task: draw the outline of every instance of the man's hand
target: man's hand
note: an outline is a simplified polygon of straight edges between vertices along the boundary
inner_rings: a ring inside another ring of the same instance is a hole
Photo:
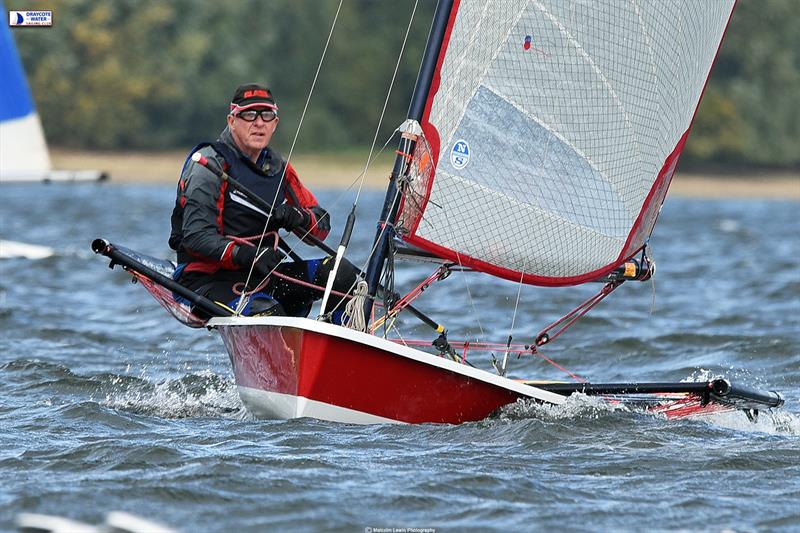
[[[233,253],[233,262],[241,267],[248,268],[252,265],[254,272],[264,278],[268,276],[277,266],[281,262],[281,258],[277,252],[270,248],[261,249],[258,255],[255,247],[237,245]]]
[[[302,210],[288,204],[281,204],[273,209],[273,219],[275,220],[276,224],[290,231],[300,228],[305,228],[309,225],[311,218],[310,214]]]
[[[317,229],[322,232],[329,232],[331,228],[330,221],[330,216],[326,210],[318,206],[313,206],[311,210],[315,216],[317,221],[316,226]]]

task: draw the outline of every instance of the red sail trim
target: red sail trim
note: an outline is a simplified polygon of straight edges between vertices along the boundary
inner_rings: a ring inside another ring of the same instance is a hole
[[[643,204],[642,208],[628,236],[621,255],[634,254],[641,248],[644,241],[652,232],[661,207],[665,199],[669,186],[674,175],[679,157],[683,150],[691,128],[691,127],[683,134],[673,151],[667,158]],[[621,261],[615,265],[618,265],[625,261]]]
[[[618,266],[637,254],[641,248],[633,253],[602,268],[576,276],[564,277],[553,277],[525,274],[515,270],[502,267],[452,250],[441,246],[416,235],[409,235],[403,239],[410,244],[432,253],[453,263],[479,271],[514,282],[542,286],[561,286],[576,285],[596,280],[608,274]]]
[[[440,88],[441,80],[441,69],[449,46],[450,40],[460,4],[460,0],[454,0],[449,17],[439,54],[436,67],[432,78],[420,124],[423,131],[423,135],[428,143],[432,160],[432,175],[427,185],[427,189],[419,213],[424,213],[428,203],[438,164],[441,141],[438,130],[429,121],[434,98]],[[411,234],[415,234],[420,221],[422,217],[419,217],[412,228],[409,228]]]
[[[735,0],[718,45],[714,58],[711,62],[704,84],[688,127],[672,152],[668,157],[659,175],[646,199],[634,225],[623,248],[623,255],[636,243],[641,242],[640,235],[646,230],[647,235],[651,234],[655,225],[676,169],[678,161],[690,133],[698,112],[700,104],[707,88],[709,80],[720,51],[731,20],[737,4],[739,0]]]

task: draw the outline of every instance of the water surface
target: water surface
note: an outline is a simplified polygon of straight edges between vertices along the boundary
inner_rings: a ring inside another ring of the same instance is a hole
[[[44,260],[0,259],[0,529],[10,530],[18,512],[39,512],[99,523],[110,509],[128,511],[185,531],[362,530],[366,527],[485,531],[564,529],[613,530],[800,531],[800,203],[779,201],[670,199],[651,241],[658,272],[654,282],[622,287],[546,351],[547,356],[592,381],[676,380],[724,375],[741,384],[779,390],[786,396],[786,408],[753,424],[740,414],[718,416],[706,421],[670,421],[577,398],[558,408],[516,405],[485,421],[454,426],[354,426],[310,420],[270,421],[252,419],[239,401],[223,344],[215,333],[181,327],[123,273],[89,251],[90,240],[101,236],[151,255],[168,257],[168,221],[174,195],[173,186],[99,185],[3,186],[0,237],[54,247],[56,254]],[[509,334],[523,343],[600,287],[557,289],[525,288],[511,329],[517,286],[477,274],[455,274],[425,292],[415,304],[448,326],[452,337],[504,342]],[[350,256],[357,264],[366,258],[382,193],[363,194]],[[561,371],[534,358],[511,359],[514,376],[565,379]],[[353,197],[338,191],[320,191],[319,196],[341,226]],[[395,274],[400,288],[409,289],[431,272],[425,265],[401,265]],[[399,324],[403,335],[433,340],[431,333],[408,317]],[[489,357],[475,354],[475,363],[486,368]]]

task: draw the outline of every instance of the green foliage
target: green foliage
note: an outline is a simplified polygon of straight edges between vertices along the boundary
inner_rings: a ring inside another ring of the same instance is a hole
[[[691,165],[715,163],[719,164],[782,167],[800,167],[800,33],[797,28],[800,21],[800,5],[797,0],[739,0],[698,112],[682,161]]]
[[[338,3],[318,0],[238,0],[223,2],[124,0],[97,2],[90,0],[59,0],[35,3],[9,2],[8,9],[53,9],[55,24],[51,30],[14,31],[49,142],[60,146],[108,149],[155,149],[191,146],[202,139],[215,138],[223,126],[232,92],[239,83],[256,81],[267,84],[274,92],[281,109],[281,124],[275,142],[286,151],[290,147],[313,81]],[[413,1],[381,2],[361,0],[345,2],[306,114],[297,147],[318,150],[368,144],[372,139],[400,50]],[[420,2],[379,140],[384,141],[405,115],[435,3],[430,0]]]
[[[137,0],[54,0],[30,2],[7,1],[7,9],[53,9],[53,29],[13,30],[49,140],[53,145],[105,149],[142,149],[187,148],[200,140],[215,138],[223,126],[229,100],[236,84],[258,80],[272,87],[282,111],[276,144],[285,152],[291,147],[338,4],[332,0],[232,0],[224,2]],[[740,0],[690,136],[683,162],[692,165],[724,164],[787,167],[800,167],[800,41],[798,0]],[[305,116],[297,147],[304,150],[326,150],[369,144],[374,136],[414,1],[345,0],[335,31]],[[377,141],[380,146],[405,115],[436,1],[421,0]]]

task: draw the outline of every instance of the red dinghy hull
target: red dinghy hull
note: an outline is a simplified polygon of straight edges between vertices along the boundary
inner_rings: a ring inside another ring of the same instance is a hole
[[[248,317],[214,319],[208,324],[219,330],[231,359],[239,394],[247,407],[256,417],[285,419],[304,417],[351,423],[458,423],[481,420],[503,406],[522,398],[532,398],[555,404],[563,403],[565,397],[376,337],[337,326],[306,319],[283,317],[248,318]]]
[[[240,397],[249,411],[259,418],[288,419],[306,417],[345,423],[459,423],[482,420],[505,405],[524,398],[560,406],[574,392],[598,396],[611,404],[621,403],[673,419],[699,417],[726,411],[741,410],[754,420],[759,410],[780,406],[784,401],[779,394],[732,386],[725,379],[696,383],[641,383],[637,384],[541,383],[513,380],[384,339],[338,326],[303,318],[281,317],[226,317],[213,319],[207,324],[219,331],[228,351]]]

